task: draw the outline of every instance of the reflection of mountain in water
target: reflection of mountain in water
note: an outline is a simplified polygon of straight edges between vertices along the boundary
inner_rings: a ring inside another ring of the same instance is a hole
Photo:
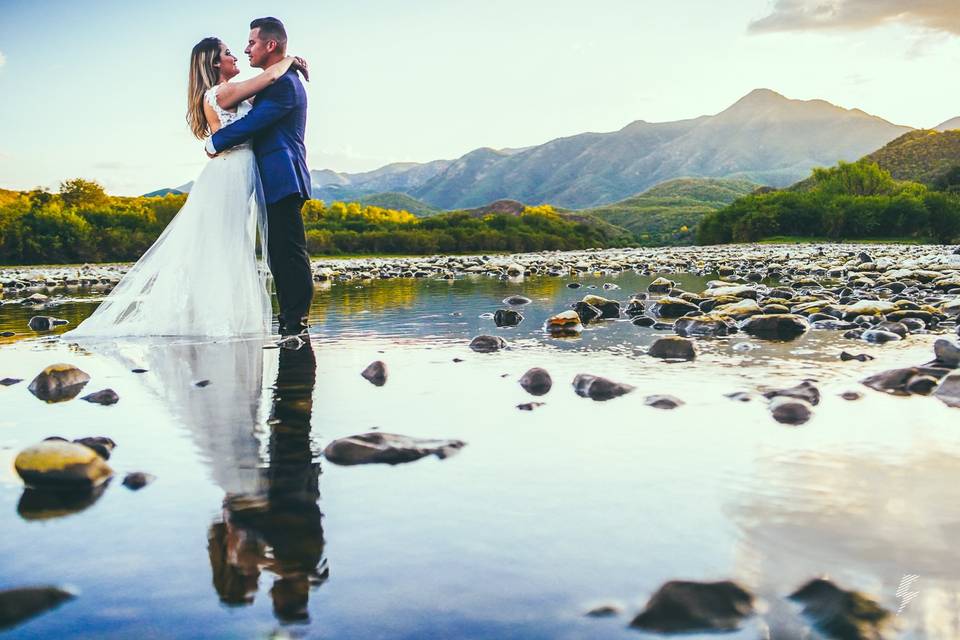
[[[773,605],[771,618],[777,620],[777,599],[814,577],[827,574],[844,587],[863,590],[895,613],[900,605],[896,591],[905,575],[920,576],[910,589],[919,595],[897,616],[912,638],[960,638],[960,579],[955,542],[960,532],[960,507],[952,494],[960,476],[957,454],[930,450],[908,460],[886,461],[880,456],[837,453],[832,455],[808,453],[780,457],[763,462],[758,476],[764,485],[729,507],[731,518],[741,531],[739,566],[768,594]]]

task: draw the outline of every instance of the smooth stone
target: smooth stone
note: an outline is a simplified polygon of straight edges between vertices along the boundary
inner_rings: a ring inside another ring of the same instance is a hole
[[[11,386],[19,383],[23,381],[22,379],[12,378],[3,378],[0,382],[0,386]]]
[[[39,487],[58,487],[88,488],[97,486],[107,480],[112,474],[112,470],[93,449],[81,444],[53,440],[41,442],[26,448],[17,455],[14,465],[17,472],[27,485]]]
[[[81,399],[88,402],[106,406],[116,404],[119,400],[119,395],[113,390],[108,388],[83,396]]]
[[[529,298],[519,295],[515,295],[507,298],[502,301],[504,304],[516,306],[520,306],[528,304],[532,302]]]
[[[861,334],[861,338],[866,341],[876,344],[882,344],[893,341],[898,341],[903,338],[895,333],[888,331],[876,329],[868,329]]]
[[[496,352],[507,347],[506,342],[501,338],[497,336],[485,335],[481,335],[476,337],[470,342],[469,347],[474,351],[480,353],[489,353]]]
[[[852,319],[859,315],[881,315],[896,311],[897,309],[894,303],[888,301],[872,300],[861,300],[845,308],[844,319]]]
[[[949,373],[949,369],[933,367],[909,367],[884,371],[870,376],[862,380],[862,384],[872,389],[886,393],[903,396],[911,394],[906,387],[911,379],[919,375],[929,375],[940,380]]]
[[[581,323],[585,325],[594,320],[602,318],[602,311],[594,306],[580,300],[573,305],[573,309],[577,314]]]
[[[126,488],[136,491],[141,489],[156,479],[154,475],[141,472],[131,472],[126,475],[122,483]]]
[[[654,326],[658,322],[653,318],[649,316],[641,315],[636,317],[632,320],[632,324],[636,326],[646,328]]]
[[[791,397],[782,397],[778,396],[771,400],[769,408],[773,417],[776,421],[784,424],[799,425],[807,422],[812,415],[813,410],[811,404],[803,400]]]
[[[568,310],[552,316],[546,320],[544,329],[555,337],[578,336],[583,330],[583,326],[577,312],[573,310]]]
[[[70,400],[77,396],[90,379],[89,375],[71,364],[55,364],[47,367],[30,383],[29,389],[33,395],[40,399],[50,403]]]
[[[810,581],[787,597],[803,605],[803,615],[813,622],[814,627],[828,637],[849,640],[877,640],[888,637],[883,627],[892,621],[893,615],[873,600],[858,592],[841,589],[829,580],[818,578]]]
[[[633,318],[643,314],[645,310],[645,299],[641,299],[633,296],[628,302],[624,312],[628,317]]]
[[[674,330],[680,337],[712,337],[729,335],[731,331],[731,327],[721,320],[707,315],[701,315],[697,316],[685,316],[678,319],[674,324]]]
[[[662,586],[648,601],[643,611],[632,620],[631,627],[662,633],[686,633],[712,631],[732,631],[738,629],[742,620],[754,614],[753,595],[737,584],[731,581],[707,583],[682,581],[670,581]]]
[[[811,381],[804,381],[796,385],[788,388],[769,390],[762,394],[768,399],[772,399],[776,397],[784,397],[802,400],[815,406],[819,403],[821,395],[819,390]]]
[[[74,443],[83,445],[95,451],[102,459],[107,460],[111,457],[112,452],[116,447],[116,443],[111,438],[105,437],[87,437],[73,440]],[[44,441],[53,440],[49,438]]]
[[[960,407],[960,373],[953,373],[943,379],[933,395],[938,399],[951,407]]]
[[[580,288],[582,286],[580,283],[576,282],[572,282],[567,284],[567,288],[574,289]]]
[[[582,302],[592,306],[600,310],[602,319],[616,319],[620,317],[620,312],[621,308],[619,302],[611,300],[595,295],[588,295],[583,298]]]
[[[606,401],[624,395],[633,391],[635,387],[628,384],[615,382],[602,377],[585,374],[578,374],[574,379],[572,384],[577,395],[590,398],[596,401]]]
[[[873,327],[878,330],[888,331],[897,335],[901,338],[906,338],[909,334],[909,330],[907,326],[900,322],[883,321]]]
[[[522,403],[517,405],[517,409],[525,411],[531,411],[539,407],[544,405],[546,403],[538,402],[530,402],[526,403]]]
[[[383,463],[392,465],[410,462],[431,455],[444,459],[458,452],[466,443],[460,440],[446,439],[426,439],[382,432],[370,432],[335,440],[328,444],[324,450],[324,455],[330,462],[340,465],[351,465],[375,463]]]
[[[674,409],[684,404],[684,402],[675,396],[667,395],[650,395],[645,400],[645,405],[664,410]]]
[[[369,364],[361,373],[362,377],[374,385],[380,387],[386,383],[387,379],[387,365],[382,361],[378,360]]]
[[[939,384],[939,379],[932,376],[923,374],[912,376],[906,383],[905,388],[909,393],[917,395],[930,395]]]
[[[838,358],[842,361],[850,361],[854,360],[858,361],[863,362],[869,361],[874,359],[874,357],[868,354],[863,353],[854,355],[849,353],[843,350]]]
[[[35,616],[52,609],[76,597],[74,593],[52,586],[36,586],[10,589],[0,591],[0,630],[9,629]]]
[[[678,318],[690,312],[700,312],[700,308],[694,304],[679,298],[669,297],[664,297],[653,301],[649,308],[650,313],[657,317],[664,318]]]
[[[48,316],[34,316],[29,319],[28,326],[31,330],[38,332],[43,332],[52,330],[56,326],[68,324],[69,321]]]
[[[772,314],[770,315],[756,315],[744,321],[740,328],[745,332],[761,339],[778,340],[790,340],[798,338],[809,330],[809,324],[803,317],[793,314]]]
[[[649,284],[647,288],[647,292],[662,294],[668,293],[674,288],[674,283],[670,280],[663,277],[658,277]]]
[[[513,310],[504,310],[503,309],[495,311],[493,319],[497,327],[510,327],[519,325],[523,321],[524,316],[518,312]]]
[[[662,359],[690,361],[696,359],[696,350],[693,342],[686,338],[672,336],[657,339],[651,346],[648,352],[649,356]]]
[[[741,391],[724,394],[726,395],[724,396],[735,401],[744,402],[748,402],[752,400],[752,397],[749,393]]]
[[[506,272],[508,276],[521,276],[525,275],[526,270],[521,264],[514,263],[507,266]]]
[[[12,331],[4,331],[0,332],[0,337],[4,337],[4,338],[8,337],[12,337],[16,336],[16,333]]]
[[[614,283],[605,283],[601,286],[603,290],[619,290],[620,286]]]
[[[544,395],[550,391],[552,387],[552,379],[549,373],[543,368],[536,367],[528,370],[521,378],[519,382],[523,389],[532,395],[536,396],[540,396]]]
[[[960,347],[951,341],[946,339],[938,339],[934,345],[934,352],[937,364],[953,369],[957,369],[960,364]]]
[[[589,610],[583,615],[587,617],[614,617],[620,615],[622,612],[622,607],[615,605],[599,605]]]
[[[862,394],[858,392],[854,391],[847,391],[840,394],[841,398],[848,401],[853,401],[858,400],[862,398]]]
[[[758,303],[754,300],[749,298],[745,298],[733,303],[725,304],[718,304],[714,311],[715,315],[720,314],[732,317],[737,320],[743,320],[751,316],[763,313]]]

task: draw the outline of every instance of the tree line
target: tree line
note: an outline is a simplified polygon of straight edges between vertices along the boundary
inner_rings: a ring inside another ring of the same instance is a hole
[[[419,219],[408,212],[350,203],[309,200],[302,209],[309,252],[316,255],[361,254],[418,254],[508,251],[514,252],[613,246],[623,241],[598,224],[563,216],[547,205],[527,207],[518,215],[499,213],[454,212]],[[188,197],[183,193],[156,197],[121,197],[108,195],[98,183],[80,178],[63,182],[56,193],[41,189],[25,192],[0,190],[0,264],[38,264],[133,261],[145,252],[179,211]]]
[[[951,171],[930,187],[916,182],[896,180],[874,162],[862,160],[854,163],[840,162],[836,167],[815,169],[811,177],[793,188],[778,190],[763,188],[736,201],[724,209],[706,214],[697,230],[697,244],[717,244],[735,242],[750,242],[781,236],[800,238],[859,239],[912,239],[949,244],[960,237],[960,171]]]

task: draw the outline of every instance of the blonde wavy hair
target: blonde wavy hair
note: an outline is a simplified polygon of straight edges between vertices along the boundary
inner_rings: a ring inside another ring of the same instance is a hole
[[[202,40],[194,46],[191,55],[189,72],[188,93],[188,107],[186,117],[187,122],[192,132],[201,141],[210,135],[210,129],[204,111],[204,96],[206,91],[218,83],[220,76],[218,65],[220,61],[221,41],[214,37],[209,37]]]

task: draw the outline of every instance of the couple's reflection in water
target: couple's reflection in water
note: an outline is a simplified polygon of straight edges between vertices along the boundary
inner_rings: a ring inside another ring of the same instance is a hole
[[[268,589],[276,618],[283,623],[308,621],[309,592],[327,579],[319,485],[320,463],[315,461],[311,443],[312,396],[316,377],[316,357],[309,340],[297,349],[264,347],[263,340],[207,342],[172,340],[89,345],[89,351],[120,361],[127,368],[143,367],[148,371],[138,379],[156,395],[173,417],[187,428],[213,481],[224,493],[221,511],[206,531],[213,586],[221,602],[233,606],[252,605],[260,587]]]
[[[253,603],[263,573],[273,576],[269,592],[276,618],[283,623],[308,621],[309,590],[325,582],[329,574],[325,559],[322,515],[318,504],[320,464],[314,460],[310,437],[313,393],[316,376],[316,361],[312,345],[307,341],[298,349],[282,348],[268,355],[278,355],[279,361],[266,424],[266,460],[258,456],[255,476],[249,487],[227,487],[221,517],[213,522],[208,533],[208,548],[214,587],[221,601],[231,607]],[[262,358],[263,351],[258,343],[256,347]]]

